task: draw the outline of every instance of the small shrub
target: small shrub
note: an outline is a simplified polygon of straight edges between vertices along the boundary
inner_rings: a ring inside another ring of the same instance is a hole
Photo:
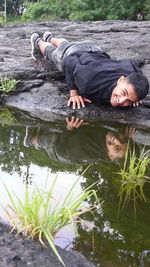
[[[8,78],[7,76],[3,77],[1,75],[0,80],[0,88],[1,96],[5,98],[6,97],[7,97],[9,93],[14,91],[16,89],[16,85],[20,82],[19,80],[17,81],[16,79],[12,78]]]

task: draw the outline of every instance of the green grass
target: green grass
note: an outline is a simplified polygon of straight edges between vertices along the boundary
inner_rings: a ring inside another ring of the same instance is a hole
[[[143,191],[144,183],[150,181],[150,177],[146,176],[146,172],[149,167],[150,159],[150,150],[145,151],[144,147],[139,157],[137,158],[135,153],[135,149],[131,152],[132,151],[127,151],[125,156],[124,165],[120,172],[119,173],[121,177],[121,185],[119,194],[120,198],[120,207],[122,202],[123,202],[123,208],[127,205],[130,200],[132,200],[134,204],[134,212],[136,213],[137,198],[145,201],[146,202],[147,200]]]
[[[16,121],[16,119],[13,114],[13,112],[6,108],[1,108],[0,111],[0,120],[3,127],[6,126],[12,122]]]
[[[7,97],[9,93],[15,90],[16,89],[16,85],[21,81],[18,80],[17,82],[17,80],[13,78],[9,78],[6,76],[4,77],[0,76],[0,92],[2,92],[1,96],[3,97]]]
[[[56,248],[54,242],[55,235],[65,226],[66,226],[72,223],[76,230],[76,226],[80,221],[79,216],[84,213],[90,211],[95,208],[99,207],[100,204],[97,197],[96,192],[91,186],[81,193],[77,193],[77,187],[76,187],[80,177],[79,177],[70,189],[68,193],[59,208],[60,200],[56,200],[55,199],[56,203],[52,209],[51,202],[53,198],[53,191],[56,184],[57,178],[55,178],[48,192],[44,190],[44,192],[40,191],[36,186],[31,198],[29,194],[28,189],[26,189],[25,194],[24,201],[21,201],[15,193],[11,193],[4,183],[4,185],[8,195],[11,202],[11,206],[6,207],[5,210],[11,219],[12,231],[15,229],[19,232],[18,233],[22,232],[30,238],[38,238],[41,244],[45,246],[44,238],[46,239],[56,255],[63,265],[65,265]],[[94,196],[97,204],[93,207],[82,211],[82,206],[83,202]],[[16,215],[12,215],[12,210],[13,212]]]

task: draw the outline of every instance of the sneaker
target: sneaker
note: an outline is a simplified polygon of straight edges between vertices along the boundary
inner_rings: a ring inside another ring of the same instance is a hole
[[[23,144],[25,147],[29,147],[32,146],[31,140],[32,138],[33,137],[29,134],[30,126],[26,126],[26,133],[24,139]]]
[[[43,35],[43,40],[46,42],[50,42],[50,41],[53,36],[54,35],[50,32],[45,32]]]
[[[32,58],[34,58],[36,60],[40,60],[44,58],[44,56],[41,52],[39,48],[38,43],[41,39],[37,33],[33,33],[31,36],[31,47],[32,45],[31,54]]]
[[[30,147],[34,146],[36,148],[34,149],[40,150],[41,148],[39,144],[38,145],[38,141],[37,144],[33,143],[33,141],[32,141],[34,137],[38,137],[39,132],[40,130],[40,126],[37,130],[37,128],[34,128],[30,126],[26,126],[26,131],[24,139],[23,144],[25,147]]]
[[[26,130],[24,139],[23,144],[26,148],[27,147],[33,146],[32,142],[32,138],[36,136],[38,136],[39,130],[40,132],[40,127],[38,128],[30,126],[26,126]]]

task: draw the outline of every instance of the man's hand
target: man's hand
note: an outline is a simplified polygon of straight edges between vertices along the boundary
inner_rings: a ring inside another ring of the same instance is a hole
[[[140,106],[138,105],[142,104],[142,101],[137,101],[132,104],[134,107]]]
[[[70,97],[67,104],[69,106],[72,104],[73,109],[77,109],[76,108],[80,109],[81,107],[85,107],[85,102],[91,103],[92,101],[88,99],[81,97],[83,96],[77,95],[72,95],[74,96],[70,96]]]
[[[80,118],[76,118],[72,116],[71,119],[67,118],[66,119],[67,127],[66,125],[67,130],[71,131],[75,128],[79,128],[81,125],[88,125],[88,123],[84,122],[85,121],[78,119]]]
[[[134,127],[126,127],[125,132],[125,136],[129,138],[133,138],[135,134],[137,131]]]

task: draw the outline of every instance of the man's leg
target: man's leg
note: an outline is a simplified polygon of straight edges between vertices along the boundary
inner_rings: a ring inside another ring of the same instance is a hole
[[[93,42],[94,41],[88,40],[76,42],[70,42],[63,38],[54,38],[52,33],[50,32],[45,32],[43,36],[43,40],[50,43],[58,48],[56,50],[54,53],[54,54],[57,53],[58,49],[60,51],[59,47],[60,48],[61,47],[62,54],[63,58],[64,56],[68,56],[69,54],[74,53],[79,51],[86,52],[102,52],[104,51]]]
[[[42,40],[39,40],[38,45],[40,50],[43,55],[44,55],[45,48],[51,44],[55,46],[55,47],[59,47],[60,46],[62,42],[67,41],[66,39],[58,38],[56,38],[52,37],[50,41],[51,42],[46,42]]]
[[[43,40],[41,39],[37,33],[32,34],[31,38],[31,42],[32,48],[31,54],[34,59],[40,59],[44,58],[53,62],[56,67],[59,71],[63,72],[62,65],[63,55],[64,57],[65,51],[73,44],[63,38],[55,38],[53,37],[51,32],[45,32],[43,36]]]
[[[46,42],[48,42],[57,47],[60,46],[61,43],[68,40],[65,39],[63,38],[56,38],[52,36],[54,35],[50,32],[45,32],[43,35],[43,40]]]
[[[61,38],[56,38],[52,37],[50,43],[57,47],[60,46],[61,43],[68,40]]]
[[[32,48],[31,53],[32,57],[37,60],[39,59],[40,60],[44,58],[44,52],[47,46],[51,47],[50,48],[50,52],[52,53],[56,48],[56,47],[49,43],[45,42],[41,39],[37,33],[33,33],[31,36],[31,44]]]
[[[55,49],[52,53],[49,53],[49,47],[46,47],[44,53],[45,60],[46,59],[51,60],[55,65],[57,69],[61,72],[63,72],[62,64],[63,58],[65,54],[65,52],[72,44],[72,43],[63,38],[57,38],[52,36],[54,35],[50,32],[45,32],[43,35],[43,40],[49,44],[50,45],[56,48]],[[41,42],[40,45],[42,45]]]
[[[44,54],[46,47],[50,46],[50,44],[49,43],[42,40],[39,40],[38,45],[39,48],[41,53],[42,53],[43,57],[44,55]]]
[[[62,42],[66,41],[67,43],[67,40],[62,38],[55,38],[53,37],[51,32],[45,32],[43,36],[43,41],[36,32],[31,35],[31,45],[32,47],[31,54],[34,59],[38,59],[40,60],[44,58],[45,58],[48,60],[53,61],[53,58],[54,60],[54,64],[57,66],[56,62],[52,55],[55,50],[62,44]]]

